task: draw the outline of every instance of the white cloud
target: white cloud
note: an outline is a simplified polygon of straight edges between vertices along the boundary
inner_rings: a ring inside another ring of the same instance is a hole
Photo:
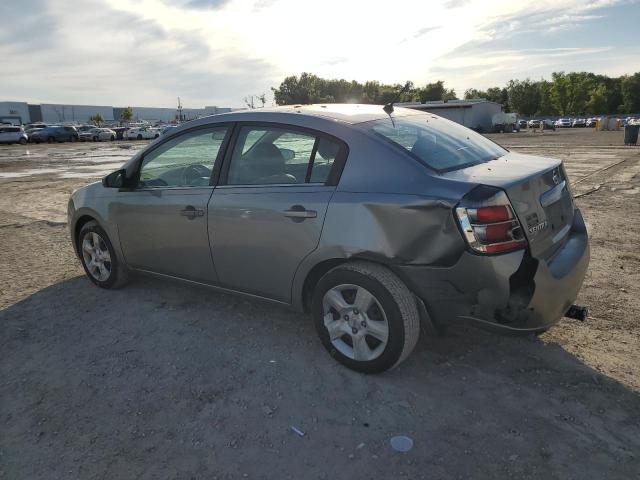
[[[268,92],[270,86],[277,86],[284,76],[309,71],[325,77],[398,82],[410,79],[418,84],[440,78],[459,89],[491,82],[504,83],[510,76],[541,72],[562,62],[592,65],[592,58],[601,58],[603,65],[615,69],[608,51],[601,49],[526,49],[507,44],[511,37],[529,31],[543,35],[597,20],[602,16],[601,9],[617,2],[577,0],[524,2],[475,0],[428,2],[421,0],[399,0],[385,6],[366,1],[234,0],[84,0],[29,0],[19,9],[1,4],[0,14],[13,28],[0,33],[0,56],[11,69],[0,78],[0,90],[7,99],[108,104],[140,104],[172,106],[179,94],[187,106],[210,104],[239,106],[244,95]]]

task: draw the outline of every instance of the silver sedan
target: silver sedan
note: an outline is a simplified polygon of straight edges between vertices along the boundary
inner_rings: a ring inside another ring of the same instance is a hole
[[[453,322],[470,322],[502,331],[537,332],[548,328],[571,310],[588,267],[589,243],[582,215],[573,202],[566,173],[560,160],[512,153],[468,129],[432,114],[388,106],[344,105],[312,105],[239,112],[212,116],[183,124],[140,151],[119,170],[73,193],[68,210],[71,239],[90,281],[103,288],[123,286],[132,273],[147,273],[274,302],[312,315],[321,341],[334,358],[358,372],[380,372],[400,364],[417,344],[421,323],[434,332]]]

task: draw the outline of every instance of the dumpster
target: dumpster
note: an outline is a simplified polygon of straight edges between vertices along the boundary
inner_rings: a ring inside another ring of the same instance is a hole
[[[637,123],[632,125],[628,124],[625,126],[624,137],[624,145],[635,145],[637,144],[640,127]]]

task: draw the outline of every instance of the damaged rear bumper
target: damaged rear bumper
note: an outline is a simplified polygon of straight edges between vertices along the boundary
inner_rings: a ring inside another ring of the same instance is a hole
[[[572,227],[564,244],[551,258],[545,260],[532,258],[524,251],[494,256],[484,256],[465,252],[454,266],[448,267],[414,266],[396,266],[397,273],[402,276],[415,294],[424,301],[431,319],[437,324],[444,324],[454,321],[470,321],[489,328],[507,331],[536,332],[548,328],[559,320],[575,301],[587,271],[589,260],[589,243],[585,225],[580,211],[576,210]]]

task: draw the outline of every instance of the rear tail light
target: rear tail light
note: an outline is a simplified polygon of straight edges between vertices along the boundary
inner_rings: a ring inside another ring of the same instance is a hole
[[[493,189],[489,187],[479,187],[470,196],[466,197],[456,209],[456,213],[460,226],[469,245],[474,251],[485,254],[494,253],[504,253],[525,248],[527,244],[520,224],[506,195],[503,191]],[[491,193],[490,197],[481,198],[487,191]]]

